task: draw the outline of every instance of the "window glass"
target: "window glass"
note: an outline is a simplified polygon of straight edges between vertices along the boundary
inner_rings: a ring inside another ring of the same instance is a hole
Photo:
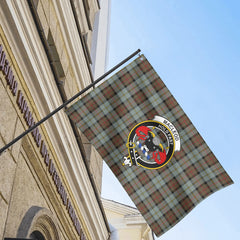
[[[38,231],[34,231],[30,236],[31,239],[36,240],[45,240],[44,236]]]

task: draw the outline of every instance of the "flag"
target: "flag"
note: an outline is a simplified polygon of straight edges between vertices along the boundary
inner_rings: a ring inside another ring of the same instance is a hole
[[[231,179],[220,164],[192,123],[148,61],[142,54],[132,62],[68,108],[66,112],[93,145],[118,179],[155,234],[159,236],[171,228],[185,216],[199,203],[208,196],[220,189],[233,183]]]

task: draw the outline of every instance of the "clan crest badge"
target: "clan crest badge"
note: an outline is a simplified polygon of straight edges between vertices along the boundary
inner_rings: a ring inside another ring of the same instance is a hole
[[[153,120],[144,121],[134,126],[129,133],[126,146],[128,149],[129,156],[124,157],[124,161],[123,165],[130,165],[128,166],[137,165],[149,169],[157,169],[162,167],[166,165],[170,161],[173,156],[175,151],[180,151],[180,137],[178,132],[174,126],[171,122],[164,118],[159,116],[155,116]]]

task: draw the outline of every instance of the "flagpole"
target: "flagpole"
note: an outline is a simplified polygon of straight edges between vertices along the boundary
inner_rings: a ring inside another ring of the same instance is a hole
[[[136,55],[142,51],[139,49],[133,53],[125,59],[108,71],[92,83],[79,92],[71,98],[65,102],[57,108],[51,112],[46,116],[34,125],[24,132],[10,142],[0,149],[0,155],[7,149],[22,138],[26,135],[32,131],[59,111],[77,98],[84,93],[94,86],[102,80],[107,76],[113,72],[122,65],[124,64]]]

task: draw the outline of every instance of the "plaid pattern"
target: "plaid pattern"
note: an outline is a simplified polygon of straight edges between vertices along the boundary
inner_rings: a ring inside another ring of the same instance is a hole
[[[175,99],[144,56],[140,56],[127,66],[114,75],[68,109],[67,113],[96,148],[116,176],[154,232],[158,237],[177,223],[201,201],[214,192],[224,187],[233,183],[231,179],[225,171]],[[128,155],[126,144],[128,135],[131,129],[140,122],[153,119],[156,114],[167,119],[174,124],[180,135],[181,139],[181,151],[175,152],[173,157],[169,163],[160,169],[151,170],[136,166],[122,166],[123,161],[123,157]]]

